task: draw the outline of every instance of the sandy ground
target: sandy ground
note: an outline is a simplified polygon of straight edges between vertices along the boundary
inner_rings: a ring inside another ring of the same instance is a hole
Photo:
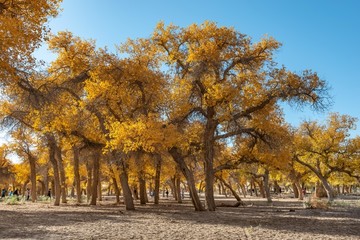
[[[79,206],[69,203],[57,207],[48,202],[33,203],[29,202],[18,205],[9,205],[0,202],[0,239],[169,239],[173,240],[182,239],[293,239],[360,239],[360,208],[352,206],[346,200],[342,200],[338,205],[327,210],[313,209],[304,209],[303,204],[295,199],[274,199],[273,205],[269,205],[262,199],[243,199],[248,205],[244,207],[233,208],[227,207],[218,207],[216,212],[195,212],[189,201],[185,199],[185,203],[178,204],[171,200],[163,199],[160,205],[156,206],[150,203],[145,206],[136,205],[136,211],[125,211],[123,205],[116,206],[109,200],[101,202],[98,206],[83,205]],[[356,200],[351,200],[356,206],[360,206]]]

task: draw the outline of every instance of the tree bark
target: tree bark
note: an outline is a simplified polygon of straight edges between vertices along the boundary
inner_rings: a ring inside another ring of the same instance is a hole
[[[180,151],[180,149],[174,147],[169,150],[169,152],[173,159],[178,165],[180,169],[187,181],[191,199],[193,204],[196,211],[203,211],[205,210],[201,202],[199,197],[195,186],[195,182],[193,174],[186,165],[185,160]]]
[[[43,181],[39,180],[36,181],[39,182],[41,185],[41,190],[40,195],[45,195],[46,191],[45,188],[46,190],[45,185],[45,183]]]
[[[95,149],[94,151],[93,158],[93,175],[92,190],[92,194],[91,198],[90,205],[96,205],[97,199],[97,193],[99,181],[100,163],[100,151],[99,149]]]
[[[61,202],[63,203],[67,203],[67,199],[66,182],[66,178],[65,171],[63,163],[61,149],[57,143],[56,142],[55,149],[56,159],[58,163],[59,171],[60,175],[61,193]]]
[[[326,178],[319,175],[318,176],[318,177],[322,184],[327,194],[328,201],[331,202],[334,200],[335,196],[334,192],[330,184],[329,184],[327,179]]]
[[[160,155],[158,154],[154,157],[156,157],[156,163],[155,170],[156,168],[155,179],[154,197],[154,204],[159,204],[160,186],[160,178],[161,170],[162,160]]]
[[[120,203],[120,191],[117,181],[115,177],[110,178],[112,179],[113,184],[115,192],[116,199],[116,203]]]
[[[30,154],[29,157],[30,171],[31,190],[31,198],[32,202],[35,202],[37,199],[36,179],[36,158]]]
[[[208,107],[207,112],[208,117],[205,128],[203,142],[204,140],[204,145],[205,175],[205,184],[206,186],[205,191],[206,203],[208,211],[215,211],[216,207],[214,197],[214,187],[213,189],[214,181],[214,170],[213,166],[214,154],[214,146],[215,140],[214,136],[216,128],[216,122],[212,118],[215,114],[214,107]]]
[[[244,205],[244,204],[241,198],[238,193],[234,190],[230,184],[225,181],[222,177],[218,177],[216,176],[219,180],[220,181],[229,189],[238,202],[242,205]]]
[[[127,169],[122,160],[120,160],[118,161],[119,165],[118,165],[120,172],[120,182],[123,190],[123,194],[125,206],[126,210],[135,210],[135,208],[132,196],[131,190],[129,186],[128,180]]]
[[[141,160],[142,154],[138,151],[134,153],[134,157],[136,165],[137,165],[137,171],[139,186],[140,204],[143,205],[147,204],[146,203],[146,198],[145,196],[146,192],[146,188],[145,175],[144,173],[142,159]]]
[[[180,176],[176,176],[175,181],[175,186],[176,186],[175,188],[177,197],[177,201],[178,203],[182,203],[181,193],[181,189],[180,185],[181,183]]]
[[[268,203],[271,203],[272,201],[270,193],[269,182],[269,171],[270,170],[266,169],[263,177],[264,181],[264,187],[267,200]]]
[[[53,189],[55,197],[54,204],[55,206],[59,206],[60,204],[61,191],[60,180],[58,164],[58,162],[55,157],[56,151],[56,144],[54,136],[53,136],[49,134],[47,136],[49,151],[49,160],[51,163],[53,167],[54,181],[54,189]]]
[[[92,164],[88,159],[86,163],[87,175],[87,184],[86,189],[87,201],[89,202],[92,195],[92,183],[93,179],[92,175],[93,169],[92,171],[93,167]]]
[[[79,163],[79,159],[80,151],[78,147],[73,147],[73,151],[74,169],[74,175],[76,194],[77,203],[81,203],[82,202],[81,195],[81,188],[80,177],[80,173],[79,168],[80,170]]]

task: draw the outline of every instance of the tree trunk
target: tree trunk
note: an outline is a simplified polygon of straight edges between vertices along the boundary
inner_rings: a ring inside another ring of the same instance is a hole
[[[264,187],[266,195],[267,201],[269,203],[273,202],[272,201],[270,193],[269,182],[269,171],[270,170],[266,169],[263,177],[264,181]]]
[[[137,170],[139,186],[140,204],[143,205],[147,204],[146,203],[146,197],[145,199],[146,189],[145,176],[143,168],[142,160],[141,158],[142,154],[138,151],[134,153],[135,162],[137,166],[138,169]]]
[[[181,189],[180,185],[181,183],[180,176],[177,176],[175,179],[175,186],[176,186],[175,188],[177,197],[177,201],[178,203],[182,203],[181,194]]]
[[[39,182],[41,185],[41,190],[40,195],[45,195],[46,191],[45,188],[46,190],[45,185],[45,183],[43,181],[39,180],[36,181]]]
[[[91,198],[90,205],[96,205],[97,197],[97,193],[99,181],[100,163],[100,151],[101,150],[97,149],[95,151],[94,149],[93,160],[93,175],[92,190],[92,194]]]
[[[328,201],[331,202],[334,200],[335,196],[334,192],[331,186],[328,182],[327,179],[321,176],[318,176],[327,194]]]
[[[81,186],[80,177],[80,173],[79,168],[80,170],[79,163],[79,158],[80,152],[79,148],[75,147],[73,147],[73,151],[74,169],[74,177],[75,183],[76,195],[77,203],[81,203],[82,202],[81,195]]]
[[[223,184],[224,185],[231,191],[233,195],[240,204],[241,202],[241,205],[245,205],[244,204],[241,198],[237,193],[232,187],[229,183],[226,182],[223,178],[219,177],[217,177]]]
[[[125,206],[126,210],[135,210],[135,208],[132,196],[131,190],[128,183],[128,179],[127,170],[123,162],[119,160],[119,165],[118,165],[120,172],[120,180],[121,186],[123,190],[123,194]]]
[[[171,192],[175,200],[177,201],[178,199],[176,187],[176,175],[169,180],[171,180],[170,189],[171,187]]]
[[[246,198],[246,190],[245,185],[240,183],[241,184],[239,184],[243,194],[244,198]]]
[[[303,200],[304,198],[304,194],[305,194],[302,187],[301,186],[298,180],[297,182],[296,180],[295,185],[296,187],[298,192],[298,196],[299,200]],[[294,190],[295,192],[295,189]]]
[[[101,178],[99,175],[99,178],[97,190],[97,197],[98,201],[102,201],[102,187]]]
[[[175,147],[174,147],[169,150],[169,152],[173,159],[178,165],[180,169],[187,181],[190,195],[193,204],[196,211],[203,211],[205,210],[201,202],[199,197],[195,186],[195,182],[193,174],[186,165],[185,160],[181,153],[179,149]]]
[[[32,202],[35,202],[37,199],[36,179],[36,158],[30,155],[29,158],[30,169],[30,173],[31,189],[31,196]]]
[[[111,178],[113,183],[116,197],[116,203],[120,203],[120,191],[119,187],[117,183],[117,181],[115,177],[113,177]]]
[[[88,159],[86,163],[87,175],[87,184],[86,188],[87,202],[89,202],[92,194],[92,180],[93,182],[92,177],[93,179],[92,175],[93,169],[92,171],[93,167],[92,164]]]
[[[222,190],[222,195],[224,195],[227,199],[228,195],[227,197],[227,192],[224,186],[223,182],[220,182],[220,186]]]
[[[298,187],[294,181],[292,184],[292,185],[294,193],[294,197],[297,198],[299,198],[300,194],[299,196],[300,191],[299,191]]]
[[[61,202],[63,203],[67,203],[67,199],[66,182],[66,178],[65,171],[63,163],[61,149],[58,145],[57,142],[55,148],[56,159],[58,163],[59,171],[60,175],[61,193]]]
[[[214,154],[214,144],[215,142],[214,135],[216,128],[216,122],[211,118],[215,115],[214,107],[208,107],[207,111],[208,119],[206,123],[203,140],[204,142],[204,158],[205,164],[204,168],[205,174],[205,184],[206,186],[205,191],[206,203],[208,211],[215,211],[216,207],[214,197],[214,187],[213,189],[214,181],[214,170],[213,166]]]
[[[45,189],[43,195],[46,195],[48,193],[49,187],[49,165],[47,162],[46,167],[46,168],[43,178],[44,176],[44,181]]]
[[[53,136],[49,134],[47,136],[49,151],[49,160],[51,163],[53,167],[54,181],[54,186],[53,190],[55,194],[55,198],[54,205],[59,207],[60,203],[61,191],[60,180],[58,164],[58,162],[55,157],[56,151],[56,144],[54,136]]]
[[[160,178],[161,170],[162,160],[160,155],[156,155],[156,164],[155,168],[156,170],[155,177],[155,181],[154,198],[154,204],[159,204],[160,184]]]
[[[264,188],[264,184],[263,180],[256,181],[258,184],[260,192],[262,198],[266,198],[265,189]]]

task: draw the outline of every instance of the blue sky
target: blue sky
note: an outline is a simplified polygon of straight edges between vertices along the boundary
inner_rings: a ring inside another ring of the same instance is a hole
[[[131,1],[115,0],[64,0],[62,6],[63,10],[56,19],[51,19],[50,26],[53,32],[68,30],[85,39],[95,39],[99,47],[107,46],[113,52],[114,46],[124,42],[128,38],[149,37],[156,24],[161,21],[185,27],[193,23],[201,23],[207,20],[216,22],[222,26],[232,26],[237,30],[252,37],[255,42],[265,35],[272,36],[283,44],[282,48],[277,52],[276,59],[279,63],[296,72],[300,72],[305,69],[311,69],[317,72],[321,78],[325,79],[331,87],[330,93],[334,103],[328,112],[338,112],[360,118],[360,79],[358,71],[360,63],[360,1],[354,0],[343,1],[327,0],[303,0],[299,1],[281,0],[213,0],[184,0],[180,1],[160,0],[135,0]],[[285,106],[285,117],[292,125],[297,126],[302,120],[325,120],[327,113],[314,113],[305,108],[301,111],[292,109]],[[49,61],[52,57],[42,48],[37,54],[38,58]],[[360,135],[359,129],[353,133]]]

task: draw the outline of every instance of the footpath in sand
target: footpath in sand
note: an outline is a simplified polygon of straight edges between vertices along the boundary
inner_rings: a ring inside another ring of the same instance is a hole
[[[189,200],[185,200],[185,203],[178,204],[170,200],[164,200],[157,206],[150,203],[145,206],[136,205],[136,211],[125,211],[123,205],[115,205],[110,201],[103,201],[98,206],[76,205],[71,203],[55,206],[48,202],[33,203],[29,202],[17,205],[9,205],[0,202],[0,239],[169,239],[173,240],[180,239],[287,239],[295,240],[304,239],[360,239],[360,208],[350,204],[347,200],[341,200],[337,206],[326,210],[314,209],[305,209],[302,202],[292,199],[275,199],[272,205],[267,205],[263,199],[248,199],[244,200],[248,205],[244,207],[218,207],[215,212],[195,212]],[[360,207],[359,200],[348,200]]]

